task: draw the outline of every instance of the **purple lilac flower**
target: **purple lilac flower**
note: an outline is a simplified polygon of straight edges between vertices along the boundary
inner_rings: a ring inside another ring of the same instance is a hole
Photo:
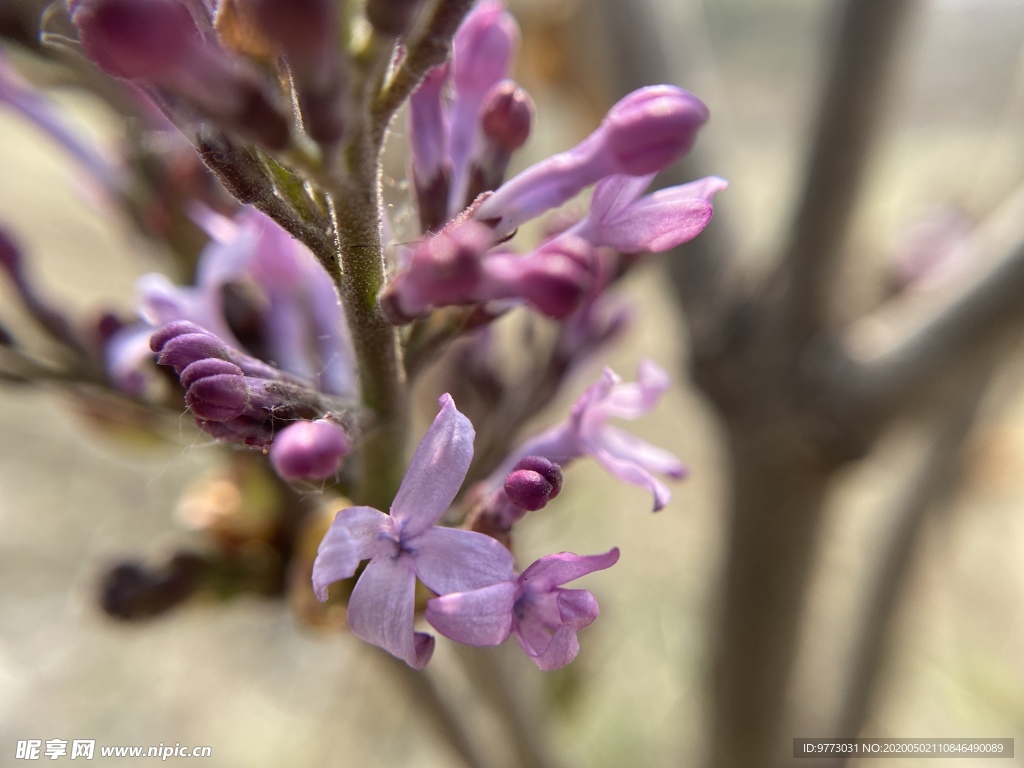
[[[595,571],[612,567],[620,557],[618,547],[604,554],[585,556],[565,552],[540,558],[517,577],[475,590],[441,596],[427,602],[426,619],[441,634],[460,643],[481,647],[499,645],[512,635],[530,658],[541,670],[550,671],[565,666],[575,658],[580,649],[577,632],[593,623],[599,614],[599,606],[593,594],[586,590],[564,589],[561,585]]]
[[[313,566],[312,585],[319,600],[326,600],[329,584],[353,577],[361,560],[370,560],[352,592],[348,608],[349,624],[356,635],[406,661],[411,667],[422,668],[428,662],[434,647],[434,637],[414,631],[414,591],[416,577],[437,594],[469,591],[511,579],[514,575],[512,554],[495,540],[480,533],[435,526],[457,495],[472,460],[475,432],[470,421],[456,409],[450,394],[440,397],[440,411],[417,449],[388,515],[369,507],[352,507],[339,512],[322,542]]]
[[[585,391],[573,407],[569,420],[527,441],[492,475],[488,485],[496,488],[521,458],[532,455],[544,457],[562,466],[586,454],[594,458],[611,474],[622,481],[650,490],[654,499],[654,512],[662,509],[671,497],[671,491],[651,473],[663,474],[674,479],[682,479],[687,473],[685,466],[671,453],[651,445],[609,424],[610,418],[636,419],[652,410],[670,385],[668,374],[650,360],[639,363],[636,383],[625,383],[610,369],[606,367],[600,380]]]
[[[205,210],[196,214],[213,240],[200,256],[195,287],[176,286],[161,274],[146,275],[137,283],[141,298],[138,312],[146,323],[127,327],[114,334],[107,347],[108,372],[116,385],[136,395],[149,359],[148,338],[155,328],[179,320],[191,321],[236,350],[247,347],[233,332],[224,296],[232,286],[245,296],[254,330],[260,353],[277,366],[326,394],[352,398],[356,391],[352,354],[342,309],[329,276],[306,249],[263,214],[247,207],[231,220]]]
[[[697,132],[708,118],[708,110],[702,102],[690,93],[674,86],[662,85],[638,89],[613,106],[597,130],[573,149],[553,156],[534,165],[500,187],[474,211],[474,218],[492,225],[498,239],[509,236],[523,223],[566,202],[588,186],[606,177],[618,174],[643,176],[660,171],[689,151],[695,140]]]

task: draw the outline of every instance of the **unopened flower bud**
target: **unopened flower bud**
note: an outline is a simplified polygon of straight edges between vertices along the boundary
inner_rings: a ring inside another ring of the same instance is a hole
[[[146,82],[175,92],[209,117],[227,128],[275,150],[283,149],[289,141],[289,124],[256,71],[235,59],[204,37],[185,4],[177,0],[79,0],[71,6],[71,18],[78,28],[83,50],[104,71],[116,77]]]
[[[157,80],[167,77],[184,64],[201,44],[199,32],[188,9],[179,0],[81,0],[72,7],[72,20],[78,28],[83,51],[105,72],[118,78]]]
[[[185,402],[196,418],[208,421],[223,422],[229,421],[243,414],[249,405],[250,393],[245,377],[237,374],[223,373],[210,376],[206,376],[192,382],[186,393]]]
[[[563,475],[560,466],[543,457],[537,456],[528,456],[521,460],[507,477],[504,484],[504,491],[515,506],[528,511],[536,511],[543,508],[547,503],[558,495],[562,487]]]
[[[481,113],[481,127],[487,140],[508,153],[514,152],[524,145],[530,134],[535,110],[532,100],[527,93],[512,80],[503,80],[491,88],[485,96]]]
[[[594,251],[591,245],[581,238],[566,234],[542,245],[538,250],[524,256],[509,254],[494,254],[485,261],[485,271],[492,291],[488,298],[524,298],[549,318],[563,319],[577,308],[591,285],[593,278]]]
[[[460,226],[454,227],[413,245],[407,269],[393,280],[382,298],[382,305],[393,323],[407,322],[425,313],[430,307],[472,303],[483,300],[475,295],[482,275],[481,259],[492,244],[489,229],[472,221]]]
[[[484,98],[480,118],[480,132],[469,163],[466,195],[463,202],[467,206],[482,193],[496,189],[502,184],[513,152],[520,148],[527,140],[533,122],[534,107],[529,95],[512,80],[503,80],[491,88]]]
[[[699,128],[708,120],[708,108],[692,94],[673,86],[661,85],[639,89],[622,99],[609,111],[602,126],[607,132],[607,148],[618,166],[617,172],[635,176],[659,172],[691,149]]]
[[[640,176],[659,171],[680,157],[691,148],[699,128],[708,118],[707,108],[692,94],[672,86],[662,85],[639,89],[620,100],[609,112],[602,124],[586,139],[574,148],[537,163],[503,185],[476,209],[473,217],[492,226],[498,239],[509,235],[524,222],[566,202],[588,186],[608,176],[616,174]]]
[[[285,428],[274,439],[269,456],[272,465],[279,476],[289,482],[304,478],[321,479],[333,476],[338,470],[342,460],[351,450],[351,445],[343,427],[325,418],[312,421],[300,421]]]
[[[366,16],[371,25],[382,34],[398,38],[408,32],[420,8],[423,4],[423,0],[368,0],[366,7]]]

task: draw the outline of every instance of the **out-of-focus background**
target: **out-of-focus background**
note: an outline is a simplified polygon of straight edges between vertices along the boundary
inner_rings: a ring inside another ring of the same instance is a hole
[[[121,557],[165,553],[189,536],[174,515],[180,492],[192,478],[222,456],[184,426],[179,444],[126,444],[99,432],[58,393],[8,388],[0,396],[0,765],[14,764],[15,743],[23,739],[96,739],[100,745],[210,745],[214,755],[202,763],[225,768],[448,765],[452,759],[373,649],[348,636],[299,629],[281,603],[254,598],[191,607],[142,625],[112,623],[96,609],[97,574]],[[687,333],[654,258],[625,285],[640,320],[606,362],[628,379],[644,356],[681,375],[655,415],[637,424],[636,433],[682,457],[693,470],[666,510],[652,516],[647,496],[582,462],[567,473],[565,493],[551,509],[531,517],[520,538],[519,562],[564,549],[586,554],[621,547],[620,564],[581,583],[599,597],[602,618],[581,634],[582,654],[558,673],[540,673],[512,646],[501,649],[518,685],[547,705],[543,718],[555,753],[573,766],[696,765],[707,743],[708,634],[719,586],[723,529],[722,445],[711,413],[683,376]],[[1024,367],[1012,359],[1001,374],[966,452],[964,481],[920,537],[884,666],[882,691],[863,733],[881,737],[1014,737],[1024,747]],[[1011,0],[935,0],[921,4],[892,84],[884,138],[874,156],[844,271],[842,312],[854,318],[882,301],[897,233],[933,205],[957,206],[969,220],[981,217],[1024,178],[1024,3]],[[667,35],[684,22],[686,45],[698,45],[698,70],[680,72],[676,82],[705,98],[713,115],[697,146],[731,186],[715,201],[751,259],[773,246],[784,227],[807,138],[833,4],[804,0],[666,2],[661,10]],[[12,112],[0,110],[0,218],[21,237],[47,294],[82,310],[131,305],[134,279],[160,264],[147,246],[94,204],[58,150]],[[890,499],[922,450],[922,437],[911,423],[895,430],[871,459],[847,471],[830,509],[799,658],[802,736],[826,736],[863,592],[891,527]],[[604,69],[617,67],[589,31],[587,2],[551,5],[533,0],[515,5],[525,34],[519,69],[538,106],[537,130],[518,165],[573,144],[601,119]],[[100,106],[84,97],[56,93],[75,122],[99,142],[111,142],[120,128]],[[440,641],[433,666],[457,697],[469,690],[447,642]],[[553,422],[601,370],[597,364],[579,373],[546,419]],[[7,319],[10,293],[0,293],[0,315]],[[932,763],[902,758],[901,768]],[[467,697],[467,717],[479,716]]]

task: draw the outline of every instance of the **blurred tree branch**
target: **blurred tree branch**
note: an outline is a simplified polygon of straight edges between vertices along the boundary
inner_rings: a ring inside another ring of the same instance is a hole
[[[846,674],[846,686],[835,736],[857,738],[869,716],[896,611],[915,561],[915,549],[929,514],[938,506],[948,503],[960,477],[962,446],[976,424],[981,407],[999,363],[999,356],[989,347],[975,366],[960,368],[955,381],[947,382],[942,398],[933,399],[928,417],[932,420],[926,435],[927,445],[915,476],[910,479],[894,503],[889,516],[894,522],[869,588],[865,608],[855,624],[860,630]]]

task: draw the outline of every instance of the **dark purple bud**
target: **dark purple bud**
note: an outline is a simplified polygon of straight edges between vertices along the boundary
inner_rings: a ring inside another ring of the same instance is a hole
[[[242,377],[243,373],[239,367],[229,361],[212,358],[204,358],[187,365],[180,374],[180,383],[187,389],[200,379],[221,375],[230,375]]]
[[[161,80],[171,75],[184,64],[201,44],[200,34],[188,9],[176,0],[81,0],[73,5],[71,17],[79,31],[83,51],[104,71],[116,77],[131,79]]]
[[[416,16],[423,4],[423,0],[368,0],[366,7],[366,16],[371,25],[382,34],[393,37],[400,37],[409,31]]]
[[[202,377],[196,380],[188,388],[185,399],[187,405],[196,418],[207,421],[227,422],[243,414],[249,406],[251,397],[250,389],[244,376],[230,373],[225,373]]]
[[[205,558],[191,552],[179,552],[162,568],[151,568],[141,563],[127,562],[119,564],[109,570],[103,577],[99,588],[101,608],[107,615],[120,620],[135,620],[151,618],[167,612],[197,593],[210,564]]]
[[[512,80],[503,80],[491,88],[484,97],[481,115],[481,127],[486,138],[494,145],[509,153],[514,152],[524,145],[529,136],[532,126],[535,110],[532,100],[527,93]]]
[[[239,367],[244,374],[266,379],[285,381],[295,384],[304,385],[303,381],[231,347],[214,334],[189,321],[174,321],[163,326],[153,333],[150,339],[150,348],[157,353],[157,364],[173,367],[179,375],[191,364],[209,358],[229,361]]]
[[[321,479],[333,476],[338,470],[342,460],[351,450],[351,445],[343,427],[324,418],[313,421],[301,421],[288,426],[275,437],[269,453],[271,463],[278,475],[288,482],[304,478]]]
[[[518,507],[528,511],[535,511],[543,508],[547,503],[558,495],[562,486],[563,475],[560,466],[545,458],[538,456],[528,456],[519,462],[505,480],[504,489],[510,501]]]

